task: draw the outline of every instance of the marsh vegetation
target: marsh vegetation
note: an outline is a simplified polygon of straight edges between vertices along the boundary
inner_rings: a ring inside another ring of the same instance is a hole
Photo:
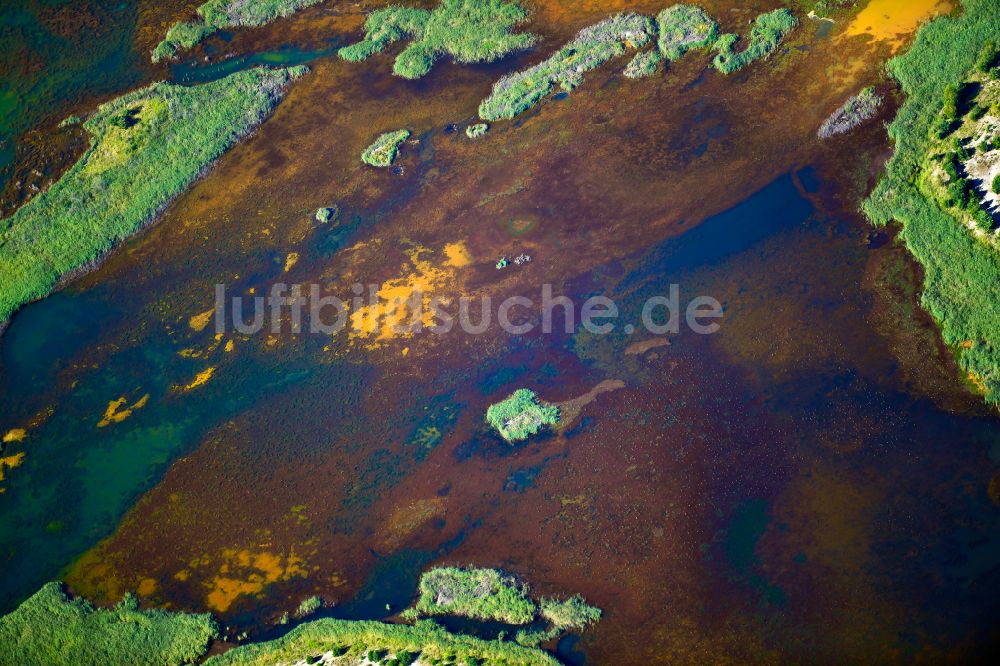
[[[128,595],[117,605],[108,609],[95,608],[85,600],[68,598],[58,582],[46,585],[12,612],[0,618],[0,666],[26,666],[32,664],[73,664],[81,666],[97,666],[176,665],[192,663],[204,654],[210,641],[218,636],[218,627],[209,614],[173,613],[161,610],[140,610],[136,596]]]
[[[962,15],[937,19],[921,29],[911,51],[890,61],[889,72],[899,81],[908,98],[888,130],[895,143],[895,153],[887,165],[886,173],[863,208],[872,221],[880,226],[897,220],[902,226],[901,238],[924,268],[922,303],[938,322],[946,342],[954,347],[960,366],[990,402],[1000,402],[1000,260],[995,246],[976,237],[949,208],[941,206],[913,177],[920,174],[941,138],[939,119],[960,118],[962,98],[947,88],[968,79],[986,45],[1000,32],[1000,19],[991,0],[964,0]]]
[[[555,425],[559,420],[559,410],[556,406],[541,403],[534,392],[529,389],[523,388],[517,390],[501,402],[492,405],[487,409],[486,421],[509,443],[524,440],[540,431],[543,427]]]
[[[729,74],[775,52],[785,37],[799,22],[787,8],[759,15],[750,31],[746,48],[738,52],[734,49],[740,37],[730,33],[718,38],[718,24],[701,8],[691,5],[675,5],[662,10],[654,20],[650,17],[634,13],[618,14],[581,30],[576,37],[547,59],[532,67],[503,77],[495,83],[489,96],[479,106],[479,117],[491,121],[513,118],[539,102],[558,86],[568,93],[583,83],[584,74],[633,49],[640,50],[625,67],[624,75],[629,78],[642,78],[655,74],[663,60],[671,61],[679,59],[691,50],[713,46],[718,52],[713,62],[718,71]],[[642,50],[654,41],[656,45],[654,49]]]
[[[535,37],[529,33],[511,32],[528,16],[516,1],[496,0],[443,0],[435,9],[429,10],[394,5],[372,12],[365,21],[365,39],[339,50],[340,57],[353,62],[362,61],[400,40],[409,39],[411,43],[399,53],[394,62],[393,71],[396,75],[410,79],[419,78],[428,73],[437,60],[446,56],[464,64],[494,61],[512,52],[528,48],[535,43]]]
[[[527,624],[533,620],[537,609],[535,603],[528,597],[527,588],[513,577],[494,569],[476,568],[439,567],[423,573],[419,585],[420,595],[415,606],[416,612],[423,616],[452,615],[490,621],[497,621],[515,625]]]
[[[398,153],[399,146],[410,137],[410,133],[407,129],[383,133],[369,146],[362,152],[361,160],[367,164],[377,167],[387,167],[392,165]]]
[[[272,69],[259,68],[240,72],[214,82],[192,87],[159,82],[102,105],[82,125],[92,137],[89,150],[55,183],[0,223],[0,322],[6,321],[19,306],[46,295],[61,277],[98,260],[116,244],[153,219],[168,202],[192,183],[217,157],[260,124],[283,97],[289,83],[303,74],[306,68]]]
[[[739,51],[735,48],[741,39],[738,35],[730,33],[721,36],[715,44],[714,49],[718,52],[713,62],[716,68],[724,74],[731,74],[758,60],[766,58],[776,51],[788,33],[798,25],[798,21],[789,9],[778,9],[757,17],[746,40],[746,47]]]
[[[221,29],[240,27],[259,27],[279,17],[287,16],[303,8],[317,4],[323,0],[210,0],[196,9],[200,20],[175,23],[170,27],[165,37],[152,51],[152,62],[156,62],[175,57],[182,51],[192,48],[208,36]]]
[[[849,99],[828,118],[824,122],[818,130],[818,137],[824,139],[848,132],[875,116],[883,100],[879,95],[875,93],[874,87],[867,87]]]

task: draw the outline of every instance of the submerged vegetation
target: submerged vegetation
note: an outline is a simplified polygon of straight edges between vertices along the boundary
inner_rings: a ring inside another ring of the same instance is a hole
[[[818,130],[819,138],[826,139],[849,131],[875,116],[883,100],[875,91],[873,87],[868,87],[849,99],[828,118],[824,122]]]
[[[210,641],[218,635],[218,628],[210,616],[168,612],[161,610],[140,610],[135,596],[129,594],[115,607],[108,609],[96,609],[84,600],[67,598],[59,584],[53,582],[46,585],[12,612],[0,618],[0,666],[24,666],[34,664],[73,664],[81,666],[133,666],[144,664],[160,666],[192,663],[204,654]]]
[[[19,306],[46,295],[61,277],[92,263],[151,219],[176,195],[186,188],[214,159],[259,125],[282,98],[289,82],[305,73],[305,68],[275,69],[259,68],[240,72],[214,82],[190,87],[159,82],[104,104],[83,124],[91,136],[91,147],[57,182],[0,223],[0,322],[5,322]]]
[[[152,51],[152,62],[175,57],[180,51],[192,48],[209,35],[221,29],[237,27],[259,27],[279,17],[287,16],[301,9],[318,3],[323,0],[209,0],[197,9],[200,21],[176,23],[169,29],[164,39]]]
[[[883,225],[895,220],[902,224],[901,238],[924,268],[922,303],[940,324],[945,341],[955,348],[959,364],[990,402],[1000,402],[1000,254],[982,231],[973,234],[954,210],[944,208],[926,188],[926,177],[916,178],[934,158],[942,138],[940,119],[957,119],[972,110],[963,108],[970,100],[958,90],[949,91],[949,86],[968,80],[985,47],[1000,31],[1000,18],[993,0],[964,0],[962,15],[936,19],[922,28],[909,52],[890,61],[888,70],[900,83],[908,98],[888,130],[897,147],[883,178],[863,208],[873,223]],[[950,122],[944,132],[953,131]]]
[[[543,404],[539,402],[535,393],[528,389],[523,388],[517,390],[506,399],[489,407],[485,419],[507,442],[514,442],[526,439],[540,431],[542,427],[554,425],[560,420],[559,408],[554,405]]]
[[[407,129],[381,134],[362,154],[362,160],[369,165],[377,167],[390,167],[397,155],[399,146],[410,137],[410,133]]]
[[[365,22],[365,37],[361,42],[342,48],[338,54],[347,61],[360,61],[384,50],[389,45],[406,37],[413,41],[396,57],[393,69],[394,73],[407,79],[416,79],[429,72],[436,60],[444,56],[450,56],[456,61],[464,64],[494,61],[512,52],[528,48],[534,44],[536,38],[528,33],[511,33],[513,29],[526,18],[526,13],[515,1],[497,0],[443,0],[434,10],[395,6],[390,6],[371,13]]]
[[[514,578],[495,569],[473,568],[439,567],[426,572],[422,575],[419,586],[420,594],[415,609],[420,615],[454,615],[476,619],[497,621],[515,625],[527,624],[533,620],[537,610],[533,601],[528,597],[526,587]]]
[[[733,73],[760,59],[766,58],[776,51],[786,35],[798,25],[798,21],[789,9],[778,9],[757,17],[747,39],[748,43],[744,50],[738,52],[733,49],[740,38],[734,34],[726,34],[719,38],[714,47],[718,52],[714,60],[715,67],[724,74]]]

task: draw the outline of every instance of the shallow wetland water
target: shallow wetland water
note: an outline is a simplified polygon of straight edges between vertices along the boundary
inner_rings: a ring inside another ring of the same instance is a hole
[[[100,268],[17,315],[0,341],[0,429],[24,428],[23,457],[0,480],[0,554],[5,571],[0,604],[8,610],[46,581],[64,576],[73,591],[110,603],[131,589],[156,606],[215,612],[226,625],[256,633],[312,593],[338,603],[329,614],[382,619],[407,607],[421,569],[439,562],[503,567],[527,580],[541,595],[581,594],[606,611],[599,624],[557,647],[566,663],[615,664],[933,659],[973,657],[996,641],[1000,512],[988,489],[1000,465],[998,418],[962,385],[953,361],[919,304],[919,270],[894,242],[892,230],[874,230],[855,212],[890,150],[881,124],[895,108],[848,136],[819,144],[815,129],[845,98],[870,83],[895,96],[881,72],[899,33],[917,24],[892,13],[902,4],[875,1],[900,28],[861,30],[804,19],[783,55],[727,78],[707,69],[704,55],[692,54],[661,75],[635,82],[622,77],[623,58],[590,74],[582,87],[470,142],[462,131],[498,76],[541,59],[582,27],[623,8],[654,13],[664,3],[526,2],[542,43],[531,52],[484,67],[439,63],[419,82],[393,79],[388,56],[353,65],[324,55],[329,45],[355,38],[361,14],[314,9],[265,29],[232,35],[224,46],[253,64],[258,53],[320,54],[271,119],[170,206],[159,222],[120,248]],[[683,297],[711,294],[726,308],[719,333],[703,337],[687,331],[651,345],[647,333],[399,336],[369,330],[347,337],[215,334],[209,321],[216,282],[236,293],[262,293],[276,282],[327,283],[342,294],[355,282],[452,294],[539,297],[542,283],[581,302],[593,293],[611,296],[632,322],[645,299],[680,284]],[[591,396],[565,430],[513,449],[486,430],[485,407],[522,385],[549,401],[566,402],[614,379],[624,384]],[[410,128],[396,173],[365,168],[357,157],[379,132]],[[725,28],[736,29],[775,3],[704,2]],[[311,213],[335,202],[341,210],[337,225],[316,225]],[[495,259],[524,252],[533,261],[497,272]]]

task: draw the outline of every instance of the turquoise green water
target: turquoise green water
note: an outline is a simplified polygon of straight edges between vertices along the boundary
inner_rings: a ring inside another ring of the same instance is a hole
[[[80,99],[115,93],[141,81],[145,77],[132,38],[136,25],[138,0],[123,0],[111,3],[94,0],[39,0],[31,3],[6,3],[0,10],[0,42],[5,46],[0,51],[0,137],[10,137],[36,125],[46,118],[55,119]]]

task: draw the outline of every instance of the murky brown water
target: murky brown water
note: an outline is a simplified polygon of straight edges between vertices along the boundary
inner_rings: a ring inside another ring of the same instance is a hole
[[[5,335],[1,392],[14,428],[51,406],[53,414],[29,424],[24,465],[7,473],[12,498],[24,497],[41,477],[43,451],[79,445],[75,469],[96,469],[174,425],[184,436],[130,491],[144,493],[113,530],[92,528],[78,543],[96,543],[66,573],[73,590],[104,602],[136,588],[149,604],[215,612],[227,625],[260,627],[314,592],[339,603],[345,616],[383,617],[406,606],[420,569],[437,562],[501,566],[521,576],[543,595],[581,593],[606,611],[602,621],[559,654],[604,664],[941,659],[973,656],[995,640],[997,510],[986,492],[1000,452],[996,418],[957,380],[954,363],[917,303],[918,270],[886,233],[875,234],[855,212],[887,152],[879,122],[821,146],[815,128],[852,92],[879,79],[894,44],[804,20],[787,54],[728,78],[704,69],[706,58],[694,53],[662,76],[631,82],[618,74],[624,61],[592,73],[580,89],[472,142],[445,126],[469,121],[497,75],[539,60],[581,27],[618,9],[605,2],[531,4],[542,47],[511,62],[473,68],[440,63],[419,83],[392,79],[387,56],[360,65],[321,59],[253,138],[231,151],[151,228],[51,302],[28,307]],[[574,297],[605,292],[625,308],[678,282],[685,293],[714,295],[727,308],[721,331],[713,336],[679,335],[667,345],[634,347],[639,334],[409,337],[214,336],[197,317],[211,308],[215,282],[261,293],[277,281],[330,283],[343,293],[356,280],[402,294],[417,285],[452,294],[536,295],[542,282]],[[533,386],[545,400],[568,401],[611,379],[625,385],[592,398],[565,432],[512,449],[486,431],[485,406],[519,386]],[[41,361],[16,360],[33,315],[46,307],[72,322],[98,311],[100,327],[36,352]],[[232,39],[233,50],[357,28],[361,17],[317,14]],[[407,126],[418,141],[403,148],[401,175],[364,168],[357,157],[377,133]],[[737,29],[771,4],[706,3],[727,29]],[[151,395],[125,419],[96,428],[111,401],[132,405]],[[311,212],[334,202],[342,208],[340,227],[316,227]],[[498,273],[495,259],[531,253],[531,263]],[[621,6],[653,13],[663,5],[641,1]]]

